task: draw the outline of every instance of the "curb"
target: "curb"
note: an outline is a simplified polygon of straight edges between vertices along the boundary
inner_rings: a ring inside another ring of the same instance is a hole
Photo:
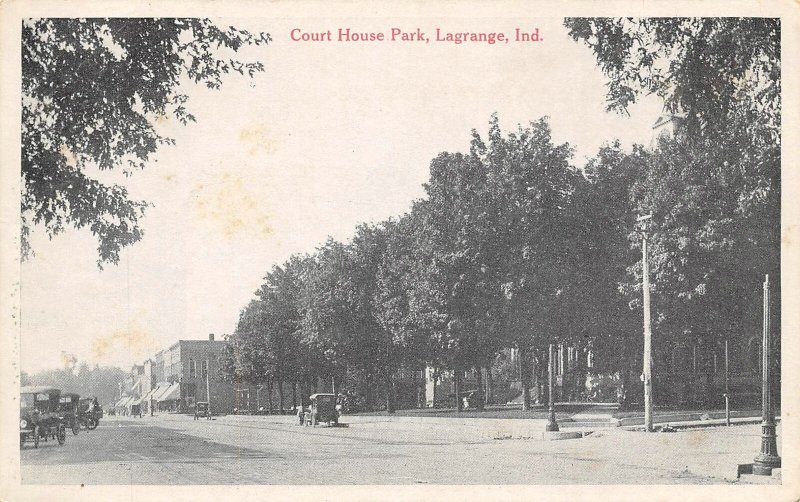
[[[659,429],[666,428],[673,430],[679,430],[718,427],[727,427],[725,419],[709,419],[709,420],[674,422],[664,422],[653,425],[655,430],[661,432]],[[741,418],[731,418],[731,426],[744,425],[752,425],[759,424],[763,421],[761,417],[745,417]],[[620,427],[624,430],[635,431],[644,431],[643,425],[630,425]],[[776,424],[780,422],[780,417],[775,417]]]

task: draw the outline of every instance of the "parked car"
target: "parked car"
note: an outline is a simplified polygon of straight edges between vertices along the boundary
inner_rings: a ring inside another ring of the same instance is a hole
[[[194,419],[197,420],[201,417],[204,417],[211,420],[211,412],[210,407],[208,402],[197,402],[195,406],[195,410]]]
[[[96,398],[91,396],[80,399],[78,416],[82,425],[85,425],[88,430],[94,430],[99,425],[99,421],[103,416],[103,410]]]
[[[66,427],[72,430],[73,434],[76,435],[80,432],[79,407],[80,395],[73,393],[61,393],[59,401],[59,412],[63,417]]]
[[[310,396],[311,405],[309,410],[304,412],[304,416],[303,425],[308,426],[315,426],[321,422],[325,422],[329,425],[338,425],[338,419],[339,415],[336,406],[336,395],[331,393],[318,393]]]
[[[20,393],[20,447],[22,448],[26,442],[32,442],[35,448],[38,448],[41,440],[46,441],[51,438],[57,440],[59,445],[64,445],[66,440],[66,429],[63,417],[59,414],[60,396],[60,389],[40,386],[23,386]]]

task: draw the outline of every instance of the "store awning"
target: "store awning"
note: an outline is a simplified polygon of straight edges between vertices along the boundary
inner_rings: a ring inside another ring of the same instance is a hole
[[[161,402],[164,401],[175,400],[180,398],[180,383],[173,383],[162,395],[158,397],[157,401]]]
[[[139,402],[149,402],[151,399],[153,395],[158,388],[157,386],[149,391],[143,396],[142,397]]]
[[[130,406],[130,405],[135,398],[132,396],[125,396],[117,402],[115,406],[118,407],[126,407]]]
[[[161,396],[166,393],[169,388],[170,388],[171,384],[166,382],[159,382],[150,395],[148,399],[151,399],[155,401],[160,401]]]
[[[142,397],[135,398],[131,401],[130,405],[138,405],[143,401],[144,397],[145,396],[140,396]]]

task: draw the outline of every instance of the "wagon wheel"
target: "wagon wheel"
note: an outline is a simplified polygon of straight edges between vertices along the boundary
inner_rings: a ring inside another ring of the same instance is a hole
[[[79,421],[77,419],[73,420],[71,425],[71,429],[74,435],[78,435],[78,434],[80,430],[80,425]]]
[[[40,439],[40,429],[38,425],[37,424],[34,428],[33,432],[34,444],[34,448],[38,448],[39,447]]]
[[[89,430],[93,430],[97,428],[98,424],[98,422],[95,418],[91,418],[88,420],[87,427]]]
[[[63,424],[59,424],[56,434],[57,440],[59,445],[64,445],[66,440],[66,429],[64,425]]]

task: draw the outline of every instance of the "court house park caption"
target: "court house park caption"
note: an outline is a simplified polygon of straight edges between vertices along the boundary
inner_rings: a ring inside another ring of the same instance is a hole
[[[307,30],[300,28],[293,28],[289,33],[289,37],[292,42],[327,43],[373,43],[394,42],[422,44],[435,43],[465,44],[476,43],[490,44],[529,43],[542,42],[543,38],[539,28],[514,28],[511,32],[499,31],[450,31],[437,27],[430,31],[419,28],[407,29],[393,27],[385,30],[369,30],[346,28],[341,28],[322,30]]]

